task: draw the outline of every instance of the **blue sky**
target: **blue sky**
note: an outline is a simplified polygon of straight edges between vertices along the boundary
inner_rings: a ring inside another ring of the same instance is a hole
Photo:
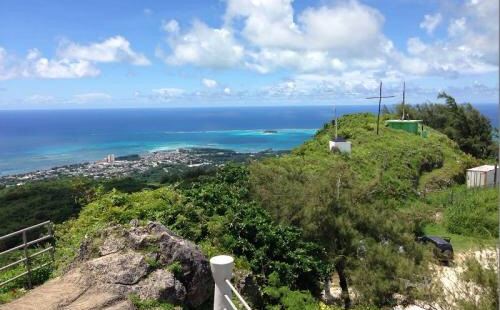
[[[148,107],[249,105],[368,104],[363,98],[376,93],[379,81],[383,81],[386,94],[400,94],[402,81],[406,80],[409,101],[415,103],[434,99],[439,91],[446,91],[460,100],[478,103],[498,103],[498,0],[469,0],[457,1],[437,0],[293,1],[289,0],[163,1],[32,1],[2,0],[0,4],[0,109]]]

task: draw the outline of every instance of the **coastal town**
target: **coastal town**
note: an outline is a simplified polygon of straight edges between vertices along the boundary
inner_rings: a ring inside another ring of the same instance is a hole
[[[256,153],[241,153],[230,150],[215,149],[207,148],[192,148],[190,149],[180,149],[168,151],[159,151],[140,155],[116,156],[112,154],[107,155],[104,159],[96,161],[62,166],[20,174],[0,176],[0,186],[10,187],[23,185],[28,182],[44,180],[61,177],[86,177],[96,179],[107,179],[121,177],[144,173],[151,169],[159,168],[168,172],[169,167],[181,165],[189,167],[195,167],[211,165],[220,165],[229,161],[241,162],[251,158],[256,158],[281,153],[275,151],[269,150]]]

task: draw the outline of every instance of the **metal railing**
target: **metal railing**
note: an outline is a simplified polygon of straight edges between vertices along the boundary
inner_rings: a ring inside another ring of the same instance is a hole
[[[251,310],[251,308],[231,283],[230,279],[232,278],[232,271],[234,264],[234,260],[231,256],[223,255],[211,257],[210,261],[211,269],[215,284],[214,297],[214,310],[226,310],[231,309],[236,310],[238,309],[232,300],[232,294],[233,292],[246,310]]]
[[[16,261],[0,267],[0,272],[19,264],[24,263],[26,271],[20,274],[6,280],[0,283],[0,288],[6,284],[24,276],[27,276],[27,283],[29,288],[32,288],[32,274],[33,272],[54,263],[54,248],[53,244],[41,250],[31,254],[28,252],[28,248],[33,245],[39,244],[44,241],[49,240],[53,241],[53,227],[51,221],[46,221],[41,223],[28,227],[6,235],[0,237],[0,241],[2,241],[15,236],[22,235],[22,244],[21,244],[0,252],[0,256],[22,249],[24,257]],[[27,233],[33,230],[45,226],[47,227],[47,234],[40,237],[32,241],[28,241]],[[31,263],[32,258],[47,252],[49,252],[50,256],[50,261],[34,267]]]

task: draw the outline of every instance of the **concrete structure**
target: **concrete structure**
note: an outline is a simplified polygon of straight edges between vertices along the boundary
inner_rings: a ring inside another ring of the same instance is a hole
[[[466,180],[467,188],[481,187],[485,187],[494,186],[495,183],[495,170],[499,170],[497,165],[497,169],[495,169],[495,165],[483,165],[475,168],[467,169]],[[498,180],[498,174],[496,177]]]
[[[403,130],[407,132],[415,134],[419,134],[423,132],[423,129],[422,120],[388,120],[384,122],[387,128],[388,127],[394,129]]]
[[[330,151],[334,151],[338,150],[342,153],[350,154],[351,152],[351,142],[346,140],[346,139],[339,137],[338,137],[329,141],[329,149]]]
[[[214,297],[214,310],[229,310],[231,309],[236,310],[238,309],[231,299],[233,292],[246,310],[251,310],[250,306],[247,303],[232,284],[231,285],[232,272],[234,265],[234,261],[233,257],[225,255],[221,255],[210,258],[210,265],[215,284]]]
[[[234,259],[230,256],[224,255],[221,255],[210,258],[210,263],[211,269],[215,284],[214,297],[214,310],[218,310],[231,309],[231,305],[225,297],[226,296],[231,300],[232,294],[230,287],[226,284],[225,279],[232,279],[232,271],[234,264]]]

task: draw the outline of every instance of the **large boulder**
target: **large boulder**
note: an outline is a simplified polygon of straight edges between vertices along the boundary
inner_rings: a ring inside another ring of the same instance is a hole
[[[181,238],[161,224],[152,222],[145,226],[134,225],[130,228],[118,226],[105,229],[98,238],[84,240],[75,261],[65,274],[31,291],[19,299],[7,305],[7,309],[117,309],[130,310],[135,308],[129,299],[132,294],[143,300],[155,300],[181,306],[187,308],[197,308],[208,301],[212,295],[214,285],[208,261],[195,244]]]

